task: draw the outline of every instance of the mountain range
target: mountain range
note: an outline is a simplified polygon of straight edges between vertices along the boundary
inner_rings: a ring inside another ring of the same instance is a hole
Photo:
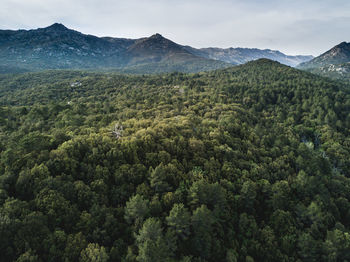
[[[229,48],[225,49],[219,48],[206,48],[196,49],[189,46],[185,46],[184,48],[193,54],[197,55],[201,57],[223,61],[232,64],[243,64],[250,61],[255,60],[262,58],[266,58],[272,60],[280,62],[280,63],[294,67],[303,62],[309,61],[315,57],[311,56],[312,55],[306,56],[300,55],[294,56],[286,55],[279,51],[267,49],[247,48]]]
[[[267,58],[291,66],[295,66],[302,62],[306,62],[313,58],[312,56],[288,56],[278,51],[243,48],[204,48],[198,49],[188,46],[180,45],[158,34],[138,39],[131,39],[107,37],[99,37],[84,34],[68,28],[61,24],[56,23],[48,27],[31,30],[0,30],[0,73],[31,71],[37,71],[49,69],[77,69],[112,70],[130,73],[151,73],[176,71],[185,72],[197,72],[223,68],[261,58]]]

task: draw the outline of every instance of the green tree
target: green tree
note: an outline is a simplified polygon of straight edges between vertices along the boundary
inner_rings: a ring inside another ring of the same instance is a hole
[[[335,229],[331,231],[328,231],[327,234],[326,240],[324,244],[326,250],[328,261],[349,261],[350,259],[350,233],[348,232],[344,232],[344,227],[342,226],[341,225],[340,229]]]
[[[149,200],[145,199],[141,196],[137,194],[136,195],[132,197],[126,202],[125,213],[124,217],[127,222],[131,224],[132,223],[136,224],[137,225],[141,224],[143,221],[147,216],[149,212]]]
[[[84,262],[107,262],[109,258],[109,257],[104,247],[99,246],[97,243],[89,243],[87,247],[83,250],[81,252],[79,261]]]
[[[76,234],[74,234],[68,235],[66,245],[64,252],[63,259],[65,262],[74,261],[78,261],[81,253],[83,249],[85,249],[87,245],[87,242],[84,235],[80,232]]]
[[[169,227],[173,229],[178,236],[182,239],[187,239],[190,233],[190,222],[191,216],[188,210],[184,206],[182,203],[180,204],[175,204],[171,210],[168,217],[166,217],[166,220]]]
[[[42,261],[39,257],[39,256],[35,254],[32,250],[29,250],[24,253],[20,255],[16,261],[17,262],[38,262]]]
[[[193,184],[189,190],[188,199],[189,203],[194,207],[200,207],[205,204],[210,210],[215,210],[219,212],[224,208],[226,203],[225,190],[218,182],[212,184],[207,182],[203,180],[198,181],[193,183]]]
[[[204,259],[210,258],[212,250],[212,243],[214,235],[213,234],[212,226],[215,221],[213,217],[212,213],[204,204],[194,211],[191,219],[193,231],[193,237],[191,238],[194,251],[195,254]]]
[[[170,247],[167,244],[162,232],[161,222],[154,218],[148,218],[144,223],[142,227],[136,235],[136,242],[138,247],[139,253],[138,251],[137,261],[143,262],[164,261],[169,261],[172,254]]]
[[[153,189],[157,192],[163,193],[161,192],[167,192],[171,190],[171,187],[167,180],[168,180],[169,172],[169,168],[162,163],[153,170],[152,171],[150,175],[150,184]]]

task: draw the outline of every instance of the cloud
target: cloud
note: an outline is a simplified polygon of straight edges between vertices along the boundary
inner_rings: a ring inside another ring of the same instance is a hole
[[[0,11],[0,23],[2,28],[16,29],[21,28],[28,29],[47,26],[55,22],[60,22],[69,27],[83,32],[100,36],[109,36],[135,38],[147,36],[158,32],[177,42],[198,47],[218,46],[224,47],[236,46],[278,49],[284,52],[294,54],[312,54],[317,55],[342,41],[350,40],[349,29],[350,21],[350,1],[344,0],[255,0],[180,0],[176,1],[164,0],[150,0],[146,1],[136,0],[28,0],[2,0],[2,7]]]

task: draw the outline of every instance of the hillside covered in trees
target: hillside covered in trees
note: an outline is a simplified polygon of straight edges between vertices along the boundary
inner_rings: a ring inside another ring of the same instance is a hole
[[[265,59],[232,68],[204,73],[189,74],[177,73],[148,76],[134,76],[73,71],[52,71],[0,76],[0,248],[2,261],[192,261],[196,262],[213,261],[350,261],[350,90],[348,85],[294,69]]]

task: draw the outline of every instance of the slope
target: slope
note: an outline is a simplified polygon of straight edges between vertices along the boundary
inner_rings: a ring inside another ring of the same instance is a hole
[[[35,30],[4,31],[0,31],[0,56],[2,65],[16,66],[30,70],[54,69],[67,68],[89,68],[112,67],[118,67],[122,66],[124,62],[123,51],[134,42],[134,40],[101,38],[89,35],[85,35],[81,33],[67,28],[61,24],[54,24],[48,27]]]
[[[349,62],[350,64],[350,43],[343,42],[337,45],[326,52],[315,58],[310,61],[300,64],[298,68],[309,71],[314,73],[333,78],[338,79],[350,79]]]
[[[31,259],[35,261],[63,260],[76,261],[98,256],[104,260],[121,261],[349,261],[350,153],[350,90],[348,86],[268,60],[262,59],[236,67],[204,73],[189,74],[175,73],[158,75],[138,76],[71,71],[53,71],[0,77],[0,224],[0,244],[3,260],[8,261]]]
[[[345,63],[350,62],[350,43],[343,42],[338,45],[337,45],[326,52],[315,58],[310,61],[301,64],[300,67],[301,68],[305,69],[318,68],[329,65],[334,64],[341,64]]]

